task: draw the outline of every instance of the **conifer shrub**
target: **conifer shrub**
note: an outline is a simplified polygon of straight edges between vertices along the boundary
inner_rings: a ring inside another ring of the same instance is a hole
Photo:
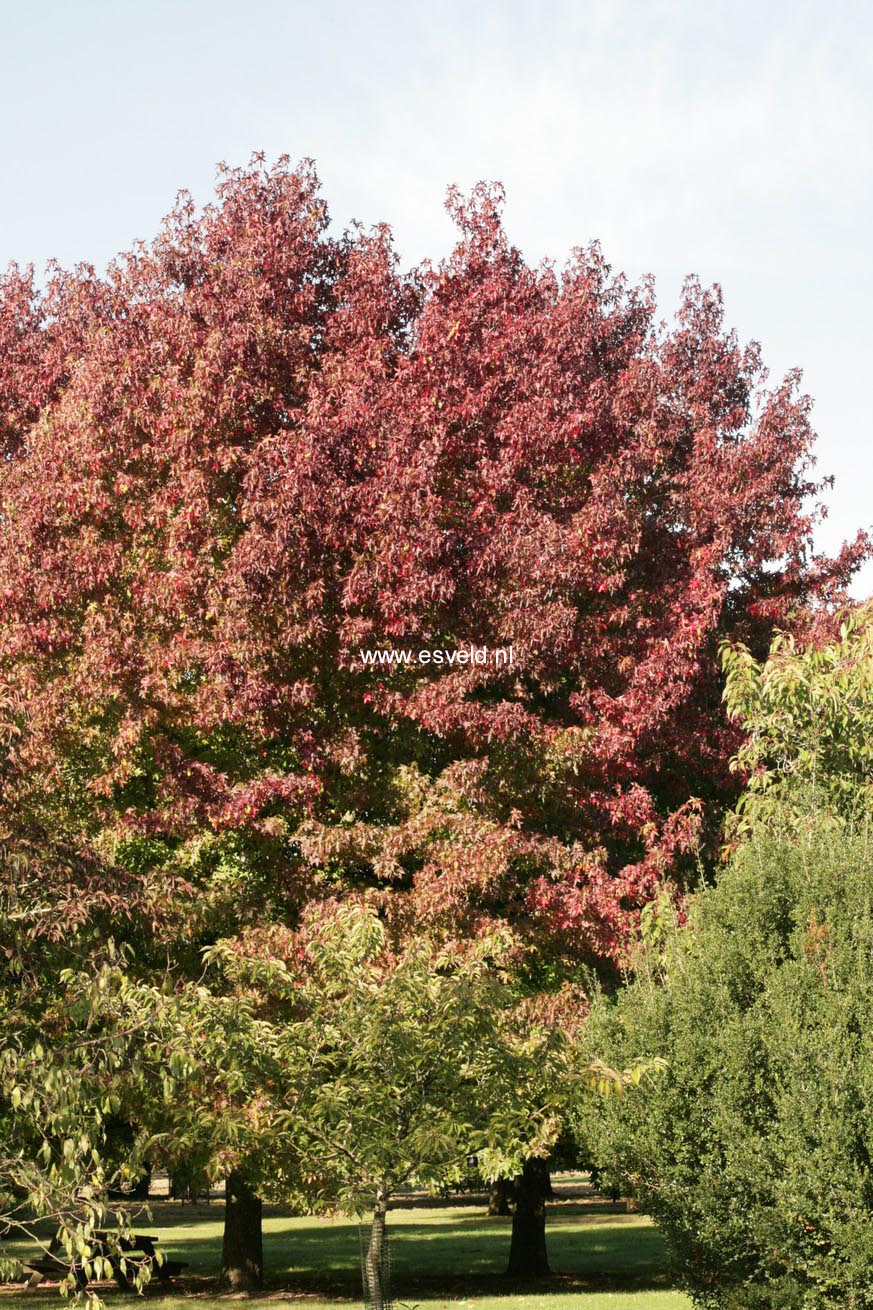
[[[622,1177],[665,1234],[674,1266],[698,1306],[723,1310],[866,1310],[873,1305],[873,851],[867,831],[814,825],[800,836],[796,824],[786,824],[783,834],[761,829],[737,850],[717,884],[695,897],[683,924],[665,902],[652,917],[632,980],[615,998],[599,997],[586,1036],[598,1054],[612,1063],[661,1056],[668,1068],[649,1076],[646,1095],[636,1092],[581,1110],[580,1134],[589,1139],[597,1165]]]

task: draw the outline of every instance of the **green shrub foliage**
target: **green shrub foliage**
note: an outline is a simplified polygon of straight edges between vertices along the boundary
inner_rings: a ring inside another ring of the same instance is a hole
[[[827,824],[802,842],[767,831],[747,841],[735,854],[718,884],[697,897],[683,926],[665,904],[648,937],[632,984],[614,1001],[603,1000],[595,1007],[587,1036],[599,1053],[614,1060],[657,1055],[667,1057],[668,1069],[651,1077],[649,1094],[608,1101],[588,1125],[601,1165],[623,1177],[666,1235],[675,1265],[698,1306],[770,1310],[873,1307],[873,909],[873,850],[866,834],[835,834]]]
[[[799,645],[790,634],[778,634],[764,663],[757,662],[743,645],[723,647],[722,661],[726,676],[724,698],[730,717],[741,722],[748,736],[733,763],[747,777],[747,787],[739,804],[734,829],[741,834],[762,826],[781,828],[790,816],[801,829],[812,818],[837,830],[845,823],[863,823],[873,817],[873,601],[843,613],[838,630],[829,640]]]

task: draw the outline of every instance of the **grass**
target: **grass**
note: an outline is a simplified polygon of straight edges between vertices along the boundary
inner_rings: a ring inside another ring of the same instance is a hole
[[[549,1208],[548,1243],[553,1278],[529,1285],[505,1277],[511,1220],[486,1216],[481,1208],[467,1205],[396,1209],[389,1216],[397,1304],[429,1310],[620,1310],[688,1310],[690,1303],[682,1293],[670,1288],[662,1239],[642,1216],[619,1213],[604,1204],[565,1202]],[[359,1306],[359,1238],[356,1224],[346,1219],[295,1217],[268,1211],[264,1221],[264,1251],[268,1286],[257,1302],[258,1310],[339,1310]],[[183,1292],[160,1296],[161,1310],[225,1307],[230,1299],[219,1295],[215,1279],[221,1248],[222,1210],[219,1205],[193,1207],[171,1202],[152,1203],[152,1221],[137,1226],[159,1232],[166,1256],[189,1262]],[[26,1302],[27,1310],[55,1310],[59,1304],[55,1289],[21,1292],[20,1286],[4,1288],[4,1299]],[[111,1287],[104,1291],[110,1310],[133,1310],[138,1300]],[[10,1254],[23,1252],[10,1243]]]

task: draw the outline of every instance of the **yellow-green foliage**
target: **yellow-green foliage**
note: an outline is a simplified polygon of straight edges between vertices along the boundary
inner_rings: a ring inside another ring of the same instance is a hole
[[[726,677],[725,700],[730,714],[744,723],[749,735],[734,764],[749,775],[748,789],[739,808],[741,827],[785,815],[786,806],[795,818],[817,813],[817,821],[838,824],[870,814],[873,792],[873,603],[847,613],[835,640],[802,648],[788,635],[778,635],[766,661],[759,664],[744,646],[724,647],[722,655]]]

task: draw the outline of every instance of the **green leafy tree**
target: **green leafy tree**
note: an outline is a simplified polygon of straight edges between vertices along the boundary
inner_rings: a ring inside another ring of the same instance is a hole
[[[638,1073],[619,1074],[582,1059],[568,1029],[537,1015],[517,984],[516,945],[507,931],[489,932],[460,950],[423,935],[397,942],[372,906],[353,901],[320,908],[295,935],[257,935],[246,951],[244,942],[221,943],[209,954],[240,989],[260,993],[260,1007],[275,1026],[275,1058],[284,1071],[287,1107],[275,1117],[272,1161],[289,1157],[311,1205],[373,1214],[365,1270],[371,1304],[381,1306],[386,1296],[382,1276],[386,1215],[392,1196],[405,1185],[434,1186],[462,1179],[474,1155],[486,1179],[522,1171],[528,1159],[546,1157],[565,1123],[567,1101],[594,1085],[621,1086]]]
[[[102,1276],[105,1252],[94,1236],[99,1230],[114,1229],[115,1246],[129,1234],[136,1206],[111,1200],[113,1193],[130,1191],[156,1143],[144,1129],[129,1132],[131,1105],[162,1102],[169,1090],[177,1059],[154,1061],[149,1036],[155,1029],[154,1014],[138,1012],[124,998],[125,1022],[108,1027],[96,1017],[117,985],[112,966],[104,966],[91,975],[82,971],[62,970],[50,988],[29,977],[3,989],[0,1017],[0,1233],[26,1236],[81,1267],[86,1277]],[[140,1285],[148,1278],[148,1267],[132,1258],[130,1272]],[[66,1290],[74,1286],[72,1274],[64,1285]],[[8,1273],[15,1262],[5,1262]]]
[[[201,986],[148,985],[138,977],[129,947],[117,951],[110,939],[102,963],[61,969],[50,987],[36,978],[23,979],[3,990],[0,1009],[0,1233],[24,1235],[80,1266],[86,1278],[105,1276],[107,1256],[124,1257],[123,1270],[141,1287],[151,1275],[148,1261],[123,1253],[123,1245],[142,1206],[118,1198],[129,1192],[148,1162],[172,1171],[194,1159],[212,1177],[231,1172],[239,1159],[256,1153],[263,1142],[265,1090],[270,1088],[270,1045],[243,997],[214,995]],[[71,1275],[64,1290],[75,1286]]]
[[[751,1310],[866,1310],[873,1305],[873,1193],[870,1162],[873,1149],[873,901],[873,850],[867,837],[845,833],[837,846],[826,828],[803,841],[766,832],[749,839],[733,856],[718,884],[695,900],[686,926],[675,923],[665,930],[665,945],[645,948],[632,983],[615,1003],[596,1004],[587,1038],[614,1061],[657,1054],[666,1058],[670,1069],[653,1079],[647,1096],[608,1102],[579,1127],[595,1141],[598,1164],[622,1177],[665,1234],[675,1266],[699,1306]]]
[[[693,898],[684,916],[665,897],[649,911],[632,981],[614,1000],[598,999],[585,1039],[615,1062],[658,1053],[670,1066],[643,1101],[628,1098],[592,1115],[583,1104],[579,1131],[590,1135],[603,1168],[624,1178],[665,1232],[676,1265],[698,1305],[736,1310],[866,1310],[873,1305],[873,969],[873,855],[869,824],[873,692],[870,609],[847,615],[836,637],[803,649],[780,638],[763,666],[741,650],[726,653],[728,705],[751,734],[738,762],[752,773],[733,852],[716,885]]]
[[[351,903],[303,929],[302,942],[288,959],[266,956],[261,942],[256,957],[245,961],[230,945],[212,952],[242,982],[265,987],[264,1002],[278,1017],[286,1006],[289,1018],[277,1028],[277,1051],[288,1072],[288,1108],[277,1118],[277,1131],[307,1177],[313,1203],[373,1214],[365,1266],[368,1299],[377,1308],[385,1302],[384,1267],[386,1213],[392,1196],[407,1184],[436,1185],[462,1176],[469,1156],[489,1147],[497,1159],[508,1143],[520,1158],[529,1150],[547,1151],[556,1131],[548,1106],[531,1107],[524,1097],[523,1064],[548,1058],[556,1046],[556,1034],[537,1030],[520,1037],[510,1022],[517,995],[494,964],[508,944],[490,936],[463,953],[443,949],[420,937],[398,950],[374,910]]]
[[[726,675],[725,700],[730,715],[743,723],[747,737],[735,760],[735,767],[748,775],[748,788],[738,807],[742,829],[773,819],[778,827],[785,821],[786,809],[799,817],[815,814],[818,822],[827,821],[835,825],[851,820],[868,818],[873,808],[873,604],[845,612],[837,634],[829,640],[802,644],[789,634],[778,634],[765,661],[756,661],[745,646],[726,647],[721,654]]]

